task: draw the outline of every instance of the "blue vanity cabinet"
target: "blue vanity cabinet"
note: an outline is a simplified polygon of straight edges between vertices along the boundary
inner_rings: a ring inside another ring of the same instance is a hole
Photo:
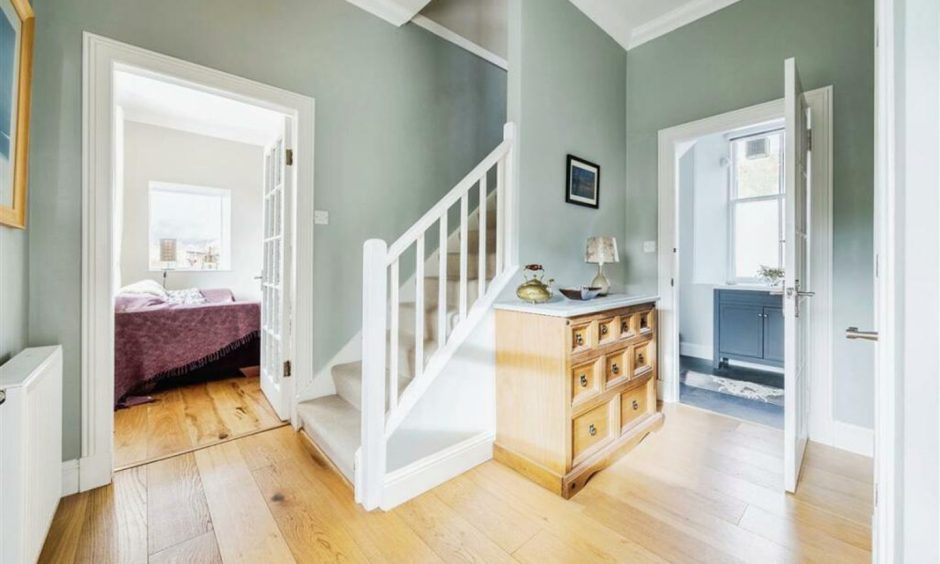
[[[737,360],[779,367],[783,367],[784,353],[784,326],[782,308],[782,295],[772,295],[769,291],[714,289],[714,349],[713,364],[716,369],[727,360]]]

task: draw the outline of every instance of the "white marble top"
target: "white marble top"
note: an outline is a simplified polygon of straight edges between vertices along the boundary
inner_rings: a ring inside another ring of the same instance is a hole
[[[494,307],[499,310],[503,310],[566,318],[587,315],[611,309],[656,302],[659,298],[655,296],[638,296],[622,294],[614,294],[585,301],[571,300],[557,293],[550,301],[538,304],[530,304],[515,298],[495,303]]]

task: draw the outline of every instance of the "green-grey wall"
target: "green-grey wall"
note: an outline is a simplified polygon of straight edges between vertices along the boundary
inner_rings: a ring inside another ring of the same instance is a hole
[[[871,0],[744,0],[632,50],[627,54],[627,237],[626,252],[630,288],[634,291],[655,291],[657,278],[656,254],[642,254],[641,241],[657,237],[657,133],[661,129],[783,97],[783,60],[796,56],[805,89],[833,85],[834,152],[833,157],[833,328],[834,358],[833,404],[835,419],[871,428],[873,421],[872,348],[846,342],[840,331],[850,325],[871,326],[873,318],[873,99],[874,81],[873,4]]]
[[[506,73],[414,25],[396,28],[342,0],[158,0],[45,0],[36,6],[37,24],[33,112],[29,257],[30,279],[29,344],[62,343],[65,354],[64,458],[76,458],[80,449],[81,99],[82,31],[88,31],[314,97],[316,101],[316,207],[330,211],[331,225],[317,227],[315,243],[315,341],[310,343],[319,369],[361,326],[361,245],[367,237],[396,238],[501,140],[506,110]]]
[[[520,136],[519,155],[520,263],[543,263],[549,276],[562,286],[588,284],[593,277],[596,267],[583,263],[586,238],[592,235],[615,235],[622,243],[624,234],[626,135],[626,53],[621,47],[567,0],[510,0],[510,68],[516,70],[510,78],[510,120],[518,122]],[[599,210],[565,203],[566,157],[569,153],[601,165]],[[621,263],[605,268],[614,287],[624,284],[624,269]]]
[[[28,239],[26,231],[0,225],[0,365],[25,347],[27,341],[28,301]]]

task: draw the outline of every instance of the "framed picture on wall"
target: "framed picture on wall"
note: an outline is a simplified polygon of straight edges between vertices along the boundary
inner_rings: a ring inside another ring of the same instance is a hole
[[[567,164],[566,202],[597,209],[599,205],[599,188],[600,166],[572,155],[567,155]]]
[[[30,92],[33,47],[34,15],[28,0],[0,0],[0,74],[0,224],[22,229],[26,227],[27,155],[29,140]]]

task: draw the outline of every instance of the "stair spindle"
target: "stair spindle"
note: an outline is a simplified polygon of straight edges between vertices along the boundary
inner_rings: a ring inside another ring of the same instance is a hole
[[[425,240],[426,232],[419,233],[416,243],[416,267],[415,326],[415,368],[414,377],[417,378],[422,375],[424,368],[424,349],[425,325],[426,321],[425,316],[424,298],[425,266]]]
[[[399,356],[399,340],[400,336],[399,325],[399,315],[400,311],[399,300],[399,287],[400,283],[399,272],[399,260],[397,259],[390,265],[390,336],[388,377],[389,381],[389,408],[393,410],[397,408],[398,402]]]
[[[461,321],[465,319],[467,315],[468,303],[468,192],[464,192],[461,197],[460,204],[461,223],[460,228],[460,254],[459,307],[459,315]]]
[[[487,196],[488,170],[482,177],[480,181],[479,216],[479,234],[478,232],[479,253],[478,282],[479,286],[478,299],[484,296],[486,291],[487,257],[486,250],[487,216]]]
[[[439,249],[438,295],[438,348],[441,349],[446,344],[448,327],[447,324],[447,290],[448,230],[448,211],[446,208],[440,218]]]

